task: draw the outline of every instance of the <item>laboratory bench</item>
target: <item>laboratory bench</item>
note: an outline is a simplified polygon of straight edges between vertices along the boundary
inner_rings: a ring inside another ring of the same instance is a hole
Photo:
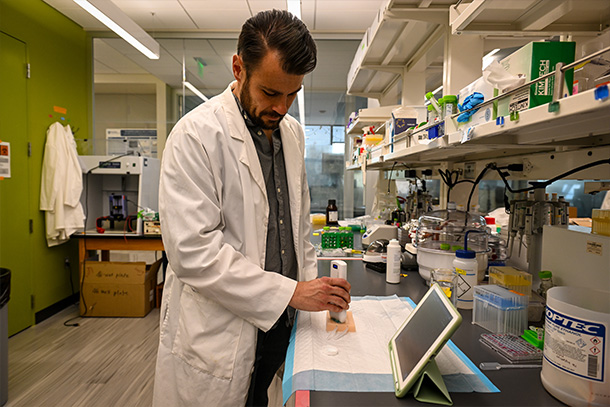
[[[540,368],[525,368],[521,369],[505,369],[483,372],[500,391],[499,393],[450,393],[454,406],[560,406],[564,404],[552,397],[543,387],[540,376]],[[385,274],[376,272],[364,267],[361,259],[345,258],[348,266],[348,280],[352,287],[351,296],[363,296],[368,295],[409,297],[417,304],[429,288],[417,271],[402,271],[408,275],[401,278],[400,284],[389,284],[385,282]],[[371,392],[332,392],[310,391],[309,398],[311,407],[326,406],[384,406],[423,405],[410,394],[399,400],[393,393]],[[509,363],[500,356],[480,343],[479,338],[482,333],[489,332],[472,323],[472,310],[461,310],[463,322],[451,339],[476,366],[483,362],[492,362]],[[318,259],[318,276],[329,276],[331,259]]]

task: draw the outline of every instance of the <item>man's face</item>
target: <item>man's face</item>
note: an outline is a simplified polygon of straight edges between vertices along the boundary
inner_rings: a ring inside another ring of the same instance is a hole
[[[236,91],[242,105],[255,124],[266,130],[276,129],[288,110],[302,86],[303,75],[294,75],[285,73],[282,69],[276,52],[268,52],[261,62],[259,66],[250,72],[246,72],[240,57],[235,55],[233,62],[233,70],[238,83]]]

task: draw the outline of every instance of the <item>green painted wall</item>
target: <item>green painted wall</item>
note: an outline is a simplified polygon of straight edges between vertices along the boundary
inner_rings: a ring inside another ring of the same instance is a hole
[[[31,241],[32,246],[33,288],[35,299],[34,313],[44,309],[71,295],[69,275],[64,266],[64,257],[70,257],[74,287],[78,292],[78,252],[76,239],[56,247],[48,248],[45,239],[44,214],[38,209],[40,192],[40,180],[46,132],[49,125],[63,116],[75,131],[77,142],[90,138],[92,93],[92,53],[91,40],[82,28],[41,0],[0,0],[0,30],[26,43],[29,62],[31,66],[31,77],[27,82],[28,132],[32,145],[32,156],[30,161],[31,191],[30,218],[34,220],[34,231]],[[0,108],[10,101],[10,96],[0,93]],[[54,111],[54,105],[67,109],[67,114],[61,115]]]

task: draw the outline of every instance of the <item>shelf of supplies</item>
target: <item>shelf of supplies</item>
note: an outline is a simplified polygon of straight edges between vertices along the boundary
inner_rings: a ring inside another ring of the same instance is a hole
[[[363,130],[372,126],[377,128],[391,118],[392,110],[396,109],[400,105],[392,105],[390,106],[378,107],[374,108],[360,109],[357,117],[346,129],[346,134],[351,135],[363,135]]]
[[[409,146],[385,155],[374,162],[367,162],[367,168],[388,168],[395,161],[403,161],[413,165],[422,165],[447,161],[453,162],[470,161],[549,151],[565,151],[573,149],[590,148],[610,145],[610,98],[595,100],[595,89],[559,100],[559,111],[550,112],[548,103],[519,113],[519,120],[511,121],[509,117],[504,117],[504,124],[496,124],[496,120],[472,127],[469,141],[461,142],[468,126],[457,128],[453,118],[445,122],[445,127],[449,134],[425,144],[411,142]]]

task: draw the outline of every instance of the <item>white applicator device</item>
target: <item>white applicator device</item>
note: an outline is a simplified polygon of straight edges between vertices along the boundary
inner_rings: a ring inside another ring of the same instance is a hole
[[[340,278],[347,279],[347,262],[340,260],[332,260],[330,268],[330,278]],[[346,310],[339,312],[335,312],[329,311],[331,320],[341,323],[345,323],[346,319]]]

